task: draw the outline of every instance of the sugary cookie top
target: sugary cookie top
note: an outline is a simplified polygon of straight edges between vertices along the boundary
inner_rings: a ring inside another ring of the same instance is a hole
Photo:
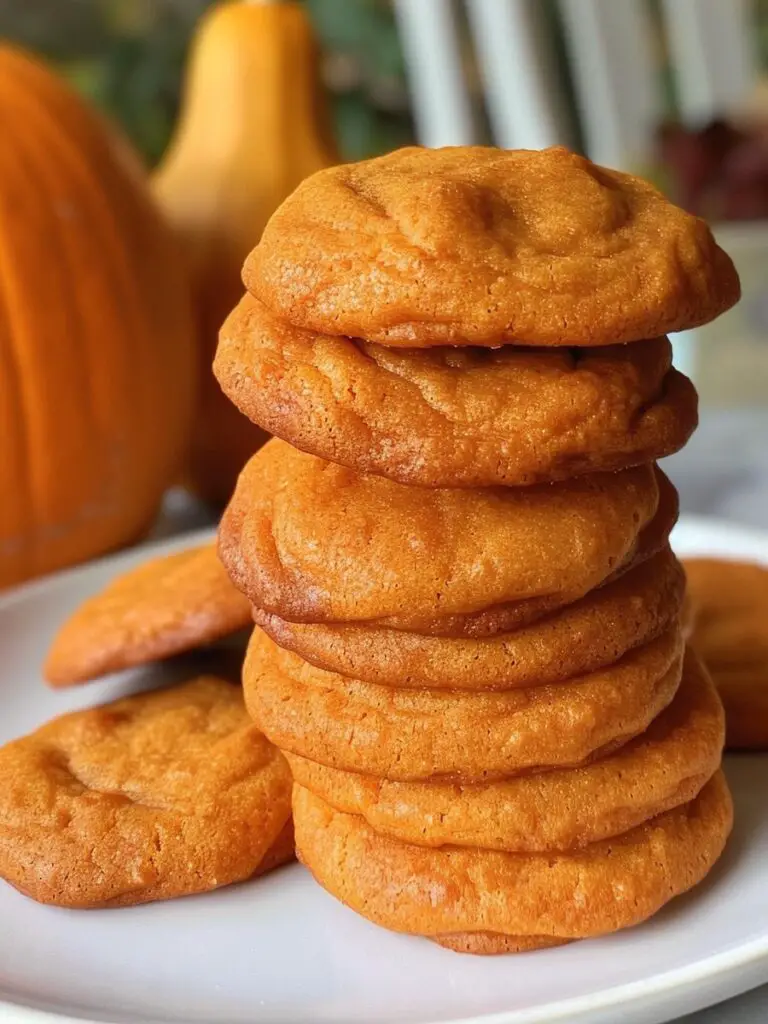
[[[247,293],[222,327],[214,368],[225,394],[253,421],[296,447],[358,471],[375,473],[407,484],[451,487],[534,484],[566,479],[589,472],[618,470],[669,455],[684,445],[697,423],[697,395],[691,382],[672,367],[672,349],[667,337],[649,339],[640,344],[594,348],[474,347],[396,348],[295,328],[269,311],[265,305]]]
[[[723,773],[718,771],[694,800],[622,834],[573,852],[526,854],[447,846],[437,849],[403,843],[378,833],[360,816],[343,813],[299,785],[295,787],[293,803],[297,848],[300,858],[323,887],[354,910],[377,923],[397,931],[434,936],[461,931],[518,936],[555,936],[561,939],[597,936],[642,922],[674,896],[691,888],[706,874],[721,853],[731,828],[734,809]]]
[[[533,687],[561,682],[612,664],[629,651],[650,641],[678,620],[686,582],[682,568],[668,546],[662,551],[573,603],[520,628],[480,638],[461,636],[434,636],[368,624],[293,623],[254,608],[255,622],[278,644],[317,667],[371,683],[407,689],[490,691]]]
[[[396,346],[532,344],[536,345],[604,345],[654,337],[709,321],[738,301],[739,284],[735,269],[703,221],[672,205],[654,186],[634,176],[602,168],[560,146],[541,151],[460,147],[435,150],[409,147],[372,160],[330,168],[308,178],[275,213],[244,267],[244,281],[251,292],[294,325],[325,333],[352,336]]]
[[[85,601],[60,628],[47,655],[44,670],[47,681],[55,687],[67,686],[97,678],[108,673],[160,659],[205,645],[246,627],[251,619],[249,602],[233,587],[212,543],[152,559],[116,577],[102,590]]]
[[[573,601],[600,583],[636,553],[639,533],[653,519],[659,505],[659,482],[652,466],[640,466],[617,473],[592,474],[559,484],[525,488],[446,489],[407,487],[378,476],[359,474],[292,448],[273,438],[245,466],[219,529],[219,553],[237,587],[257,606],[292,621],[346,621],[379,620],[406,614],[416,621],[476,612],[506,602],[559,594]]]
[[[682,675],[683,641],[679,627],[675,624],[663,634],[602,670],[548,686],[492,692],[393,688],[364,682],[316,668],[273,642],[262,631],[254,629],[243,668],[243,683],[246,705],[257,726],[278,748],[335,768],[393,780],[437,780],[471,783],[547,768],[578,765],[641,734],[674,697]]]
[[[687,651],[681,684],[674,699],[642,734],[613,753],[584,765],[519,775],[461,788],[447,781],[402,782],[336,769],[297,755],[287,754],[295,781],[340,811],[361,815],[378,833],[410,843],[433,847],[447,845],[534,853],[549,850],[576,850],[627,831],[654,816],[692,800],[720,766],[724,734],[724,713],[712,682],[694,655]]]
[[[252,723],[245,709],[241,689],[216,676],[201,676],[166,690],[146,692],[56,718],[33,732],[0,748],[0,876],[39,902],[81,907],[128,905],[204,891],[252,876],[276,841],[290,815],[291,774],[284,759]]]

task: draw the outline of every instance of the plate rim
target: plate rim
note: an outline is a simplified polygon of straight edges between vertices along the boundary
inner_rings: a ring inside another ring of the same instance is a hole
[[[433,1020],[428,1024],[569,1024],[571,1017],[589,1012],[603,1012],[638,998],[653,999],[687,988],[704,979],[711,983],[740,972],[741,976],[725,1000],[705,1001],[695,1012],[735,998],[768,982],[768,926],[764,934],[729,950],[725,950],[688,965],[598,991],[555,1001],[538,1008],[505,1010],[478,1016]],[[217,528],[213,526],[194,529],[170,537],[160,538],[28,581],[0,593],[0,611],[26,599],[34,599],[36,594],[91,574],[93,570],[108,565],[117,567],[143,556],[151,557],[215,540]],[[708,532],[716,546],[719,536],[727,546],[736,533],[745,546],[752,542],[765,552],[756,561],[768,562],[768,530],[747,526],[724,518],[682,514],[678,526]],[[0,1020],[5,1024],[115,1024],[113,1017],[72,1016],[7,1000],[0,998]],[[759,965],[762,960],[766,961],[765,979],[756,982],[747,977],[748,969]],[[726,554],[717,557],[729,560],[747,557]]]
[[[549,1003],[545,1007],[531,1011],[509,1010],[479,1016],[434,1020],[426,1024],[567,1024],[574,1014],[581,1014],[587,1011],[604,1011],[621,1005],[629,997],[639,996],[653,998],[673,990],[687,987],[704,978],[714,980],[720,975],[753,965],[768,957],[768,931],[766,935],[736,949],[719,953],[690,965],[657,975],[652,979],[629,982],[594,993]],[[70,1017],[52,1011],[0,1001],[0,1016],[4,1024],[116,1024],[112,1017]],[[747,983],[746,987],[739,987],[722,1001],[705,1002],[699,1010],[724,1003],[757,987]],[[147,1024],[154,1024],[151,1018],[146,1018]],[[685,1013],[699,1012],[690,1009]]]

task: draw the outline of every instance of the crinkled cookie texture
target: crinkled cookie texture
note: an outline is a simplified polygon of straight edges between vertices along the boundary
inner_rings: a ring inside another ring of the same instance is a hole
[[[85,601],[63,625],[54,640],[44,666],[45,679],[56,688],[92,680],[108,673],[157,660],[207,644],[245,628],[251,620],[249,603],[235,588],[218,558],[215,545],[210,544],[153,559],[117,577],[102,591]]]
[[[725,708],[727,728],[726,746],[731,749],[768,749],[768,568],[755,564],[713,559],[686,559],[684,563],[694,615],[694,628],[691,641],[712,674]]]
[[[279,748],[331,767],[402,781],[437,779],[464,782],[478,782],[543,768],[582,764],[614,749],[642,732],[674,698],[682,675],[683,641],[677,624],[652,642],[631,652],[614,665],[594,673],[550,686],[496,692],[397,689],[363,682],[317,669],[276,645],[258,629],[254,631],[242,673],[246,704],[258,726]]]
[[[316,332],[362,338],[391,346],[476,345],[595,346],[652,338],[708,322],[739,300],[739,280],[729,257],[717,246],[706,223],[674,206],[650,184],[633,176],[599,167],[562,147],[536,151],[465,147],[440,149],[406,148],[372,160],[325,169],[305,180],[274,214],[243,268],[246,288],[288,322]]]
[[[222,328],[214,369],[225,392],[246,416],[296,447],[363,473],[375,473],[407,484],[447,487],[526,485],[560,480],[590,472],[619,470],[672,454],[684,445],[697,423],[697,395],[691,382],[671,367],[671,345],[665,337],[635,345],[595,349],[441,348],[422,350],[391,349],[357,340],[303,332],[274,317],[262,303],[247,294]]]
[[[65,715],[0,749],[0,877],[39,902],[70,907],[124,906],[206,891],[244,879],[291,857],[290,815],[291,777],[287,762],[248,719],[240,688],[210,675],[167,690],[141,694],[98,707]]]
[[[714,686],[694,655],[687,653],[682,680],[674,700],[641,735],[607,757],[578,768],[558,769],[480,784],[468,785],[431,781],[421,783],[392,781],[331,768],[290,753],[286,754],[295,781],[338,810],[362,816],[375,831],[406,842],[433,847],[452,845],[530,853],[580,848],[628,831],[650,818],[692,800],[720,766],[724,735],[724,714]]]
[[[664,904],[702,880],[720,856],[732,826],[732,800],[722,772],[718,771],[693,801],[658,816],[626,833],[573,852],[528,854],[450,847],[432,850],[379,835],[361,817],[339,812],[301,786],[295,786],[293,803],[298,857],[327,891],[361,915],[390,930],[433,937],[464,933],[543,939],[571,939],[601,935],[638,924],[657,912]],[[488,939],[478,942],[474,952],[509,951],[509,946],[494,949]]]
[[[406,487],[375,475],[363,475],[296,450],[274,439],[250,460],[241,475],[219,530],[219,552],[235,584],[258,607],[293,621],[372,621],[419,630],[440,616],[471,615],[502,603],[554,596],[561,604],[581,597],[634,555],[639,533],[653,518],[659,504],[659,486],[653,466],[638,467],[615,474],[595,474],[562,483],[529,488],[435,489]]]
[[[679,619],[686,581],[681,567],[668,547],[649,560],[558,611],[521,629],[484,638],[431,636],[368,625],[292,623],[254,608],[254,620],[275,642],[318,667],[372,683],[408,688],[500,690],[559,682],[613,664],[628,651],[650,641]]]

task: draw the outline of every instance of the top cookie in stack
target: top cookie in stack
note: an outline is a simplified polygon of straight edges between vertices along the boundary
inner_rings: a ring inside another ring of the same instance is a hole
[[[656,189],[641,179],[597,166],[561,147],[540,151],[506,151],[478,146],[439,150],[403,149],[381,158],[320,172],[306,181],[275,214],[244,267],[245,287],[291,324],[317,332],[365,338],[391,346],[473,345],[600,346],[648,338],[706,323],[734,303],[740,292],[732,261],[716,245],[704,222],[671,205]]]
[[[653,462],[681,447],[696,424],[696,394],[690,382],[672,368],[667,332],[706,322],[737,300],[740,286],[732,265],[702,222],[673,207],[650,184],[600,168],[563,149],[534,152],[467,149],[402,151],[380,159],[325,171],[307,180],[274,216],[244,269],[248,293],[223,327],[215,369],[225,391],[255,421],[278,435],[245,468],[220,528],[220,552],[233,580],[252,602],[257,623],[243,674],[247,706],[261,728],[290,757],[298,854],[327,889],[362,914],[391,929],[425,935],[453,949],[484,953],[536,948],[633,925],[700,880],[719,856],[731,825],[730,797],[719,769],[723,739],[723,711],[705,673],[684,647],[680,618],[685,580],[667,542],[677,514],[676,492]]]
[[[734,303],[740,294],[736,272],[703,223],[672,206],[653,187],[631,176],[601,169],[564,149],[510,152],[477,147],[440,150],[406,149],[376,160],[334,168],[313,176],[277,211],[245,266],[246,296],[224,326],[215,370],[226,393],[250,418],[304,450],[339,463],[408,483],[440,487],[532,484],[597,470],[613,470],[658,458],[682,447],[695,424],[695,394],[689,382],[671,367],[671,349],[663,334],[706,322]],[[616,347],[639,339],[651,339],[640,346]]]

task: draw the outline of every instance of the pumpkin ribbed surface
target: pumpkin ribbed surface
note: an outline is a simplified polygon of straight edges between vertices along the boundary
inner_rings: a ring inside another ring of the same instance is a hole
[[[97,555],[136,538],[151,522],[163,493],[184,455],[193,411],[195,374],[193,326],[189,297],[175,241],[161,219],[127,146],[52,73],[17,49],[0,46],[0,116],[6,129],[0,153],[0,491],[0,587]]]

